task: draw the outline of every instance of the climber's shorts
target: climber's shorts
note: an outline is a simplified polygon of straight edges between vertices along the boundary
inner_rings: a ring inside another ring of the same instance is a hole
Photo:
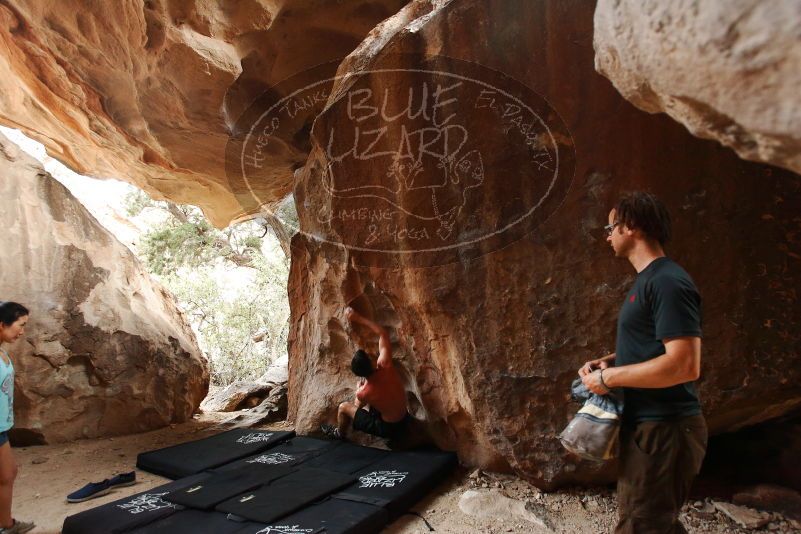
[[[363,408],[357,410],[354,417],[353,424],[353,429],[359,431],[380,437],[390,439],[396,439],[400,437],[406,428],[409,417],[408,413],[401,421],[390,423],[383,420],[380,413],[375,409],[371,407],[369,411]]]

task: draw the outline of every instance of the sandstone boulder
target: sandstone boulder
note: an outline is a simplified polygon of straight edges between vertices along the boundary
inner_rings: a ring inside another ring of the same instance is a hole
[[[124,4],[120,10],[99,14],[80,2],[58,4],[7,2],[0,5],[0,79],[4,80],[0,112],[5,124],[20,126],[75,169],[119,176],[176,201],[200,204],[218,225],[251,211],[253,200],[270,202],[293,184],[302,232],[292,240],[289,412],[300,432],[316,430],[342,400],[352,398],[355,381],[348,367],[349,354],[359,345],[375,351],[375,338],[345,323],[342,308],[350,303],[389,328],[411,408],[440,446],[457,450],[464,462],[490,469],[513,469],[541,487],[610,480],[613,474],[565,455],[556,437],[578,407],[569,403],[568,387],[580,363],[613,350],[616,311],[634,273],[612,257],[601,233],[609,206],[624,189],[649,189],[661,196],[674,214],[676,239],[668,252],[691,272],[704,297],[705,337],[701,392],[712,433],[735,430],[789,413],[801,406],[801,308],[796,289],[801,283],[801,178],[792,172],[744,161],[716,142],[697,139],[666,115],[651,115],[630,105],[594,67],[609,71],[593,3],[577,0],[416,0],[371,30],[404,1],[235,3],[163,1]],[[705,18],[710,31],[732,26],[718,47],[724,50],[746,33],[760,38],[739,47],[746,62],[749,46],[759,60],[744,70],[701,53],[680,56],[692,71],[686,80],[723,70],[703,91],[687,90],[710,125],[691,130],[725,140],[743,155],[797,170],[797,116],[785,88],[795,89],[797,73],[772,55],[777,46],[793,61],[796,48],[782,43],[795,19],[791,6],[774,28],[761,3],[744,0],[733,7],[745,26]],[[262,124],[251,159],[261,171],[240,191],[225,166],[248,148],[247,124],[295,88],[311,87],[318,80],[326,89],[288,102],[292,121]],[[324,66],[300,75],[249,107],[265,88],[310,65]],[[753,87],[765,94],[743,100],[742,114],[730,95]],[[685,64],[665,63],[660,75],[677,78]],[[668,14],[674,7],[646,1],[643,7]],[[661,109],[642,98],[634,100],[650,113]],[[354,49],[340,66],[324,63]],[[766,123],[748,119],[762,106]],[[633,39],[628,54],[649,48]],[[660,88],[657,94],[683,96],[677,91]],[[746,87],[749,68],[760,74]],[[760,43],[774,30],[777,42]]]
[[[801,220],[801,176],[743,160],[715,142],[698,139],[664,115],[650,115],[633,107],[594,69],[593,4],[579,1],[477,0],[415,1],[379,26],[341,66],[328,103],[313,127],[309,161],[299,173],[295,192],[302,232],[294,238],[289,288],[291,305],[289,413],[300,433],[313,429],[354,393],[355,379],[348,368],[350,354],[360,344],[375,352],[377,342],[346,324],[342,309],[361,292],[354,305],[390,329],[398,367],[406,381],[411,411],[428,426],[439,446],[457,450],[464,462],[490,469],[511,468],[541,487],[612,479],[614,473],[569,457],[556,438],[579,406],[569,403],[568,387],[582,362],[613,351],[617,309],[635,275],[629,264],[613,258],[601,229],[611,204],[625,189],[648,189],[661,196],[673,213],[675,241],[667,251],[692,274],[704,298],[704,357],[700,390],[712,433],[738,429],[788,413],[800,407],[801,306],[795,289],[801,282]],[[444,87],[451,76],[432,66],[459,69],[456,61],[433,59],[443,57],[476,63],[515,78],[549,104],[534,111],[557,135],[528,147],[568,162],[574,149],[574,171],[561,178],[569,184],[535,210],[526,232],[482,246],[453,247],[500,225],[541,194],[543,183],[511,146],[522,141],[510,135],[507,147],[497,141],[498,126],[509,109],[497,90],[505,88],[542,103],[502,75],[487,81],[501,110],[496,120],[485,113],[465,83],[466,99],[442,108],[439,118],[417,114],[396,120],[407,99],[410,79],[416,89]],[[486,164],[481,181],[468,182],[448,156],[420,170],[405,164],[404,132],[444,128],[461,124]],[[375,132],[373,109],[381,109],[383,94],[389,94],[386,133],[367,150],[351,150],[330,132],[352,132],[359,118]],[[473,186],[454,218],[444,220],[426,211],[440,192],[459,184]],[[376,251],[374,235],[394,237],[395,249]],[[420,176],[431,191],[427,202],[411,191]],[[450,230],[440,250],[430,246],[441,229]],[[374,213],[351,192],[358,190],[372,197]],[[427,229],[420,248],[410,229]],[[441,184],[432,183],[438,169],[447,173]],[[397,162],[380,159],[393,154]]]
[[[132,253],[103,228],[60,183],[47,174],[35,161],[2,136],[0,143],[0,221],[3,237],[0,299],[23,302],[32,312],[26,337],[9,347],[15,362],[15,426],[11,437],[19,444],[47,443],[144,431],[189,419],[207,392],[210,374],[187,321],[167,291],[149,277]]]
[[[227,181],[225,169],[225,151],[229,137],[238,135],[236,121],[254,99],[291,74],[348,55],[378,22],[399,10],[405,0],[358,0],[338,3],[325,0],[272,0],[231,2],[220,0],[121,0],[111,9],[107,4],[84,0],[68,0],[57,3],[15,1],[0,4],[0,123],[20,129],[46,146],[48,153],[81,174],[129,180],[155,197],[200,206],[215,226],[226,226],[231,220],[259,210],[249,193],[263,200],[279,200],[291,190],[292,166],[305,160],[304,134],[295,146],[290,138],[279,153],[272,154],[270,179],[255,190]]]
[[[277,384],[286,384],[288,380],[288,358],[286,354],[282,354],[276,361],[272,362],[262,376],[259,377],[258,382],[265,383],[271,382]]]
[[[740,0],[725,2],[614,0],[599,0],[596,10],[594,36],[596,70],[610,79],[623,96],[639,108],[652,113],[663,112],[685,125],[694,135],[715,140],[734,149],[742,158],[764,162],[801,172],[801,103],[798,88],[801,84],[801,41],[798,30],[801,25],[801,4],[794,0]]]
[[[286,385],[277,385],[270,390],[269,395],[262,400],[258,405],[237,411],[236,414],[225,419],[215,426],[216,429],[223,430],[234,428],[245,428],[282,421],[287,417],[287,389]]]
[[[208,395],[201,404],[201,409],[205,412],[229,412],[244,408],[251,408],[259,404],[269,393],[276,384],[244,381],[237,381],[227,386],[219,388]]]

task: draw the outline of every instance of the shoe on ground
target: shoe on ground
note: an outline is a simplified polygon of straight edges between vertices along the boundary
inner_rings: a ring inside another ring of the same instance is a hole
[[[321,429],[324,435],[330,438],[338,440],[345,440],[345,438],[340,432],[339,428],[333,425],[327,424],[322,424]]]
[[[87,484],[82,488],[72,493],[67,496],[67,502],[72,503],[77,503],[86,501],[106,494],[110,492],[112,488],[108,479],[101,482]]]
[[[136,483],[136,475],[134,471],[131,472],[118,474],[109,480],[109,486],[113,488],[116,487],[125,487],[133,485]]]
[[[12,526],[7,528],[0,528],[0,534],[22,534],[27,532],[31,530],[35,527],[35,524],[31,522],[26,522],[14,520]]]

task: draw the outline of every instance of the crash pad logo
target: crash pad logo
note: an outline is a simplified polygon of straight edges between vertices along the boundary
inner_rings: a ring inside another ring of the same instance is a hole
[[[237,439],[237,443],[249,445],[250,444],[270,441],[270,440],[273,435],[272,433],[252,433],[242,436]]]
[[[295,460],[294,456],[281,453],[271,453],[269,454],[262,455],[247,461],[246,463],[256,463],[272,465],[287,463],[291,462]]]
[[[295,184],[295,199],[299,224],[296,228],[313,240],[349,249],[354,257],[378,266],[410,265],[429,266],[468,259],[501,248],[529,233],[560,207],[572,180],[575,159],[572,138],[558,114],[544,98],[513,78],[479,65],[441,57],[390,56],[382,59],[382,66],[336,75],[336,64],[305,72],[272,89],[267,97],[258,101],[237,123],[226,157],[229,180],[246,211],[271,203],[282,174],[287,185]]]
[[[391,488],[403,482],[409,473],[407,472],[401,472],[393,470],[387,471],[375,471],[363,476],[359,477],[360,488]]]
[[[165,508],[175,507],[174,504],[163,500],[162,497],[169,492],[164,492],[162,493],[147,493],[139,496],[125,503],[117,505],[120,508],[134,514],[145,512],[150,512]]]
[[[311,533],[315,531],[315,529],[309,528],[308,529],[299,527],[298,525],[291,526],[285,525],[278,525],[276,526],[269,526],[264,529],[258,531],[256,534],[306,534]]]

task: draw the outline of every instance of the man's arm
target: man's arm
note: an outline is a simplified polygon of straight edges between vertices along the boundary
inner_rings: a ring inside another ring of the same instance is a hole
[[[352,308],[348,307],[345,312],[347,318],[352,322],[364,325],[379,336],[379,356],[377,362],[378,367],[385,367],[392,364],[391,345],[389,334],[383,327],[361,315]]]
[[[603,382],[607,388],[623,387],[646,388],[664,388],[696,380],[700,377],[701,337],[679,337],[663,340],[666,350],[665,354],[641,363],[603,369]],[[609,393],[601,382],[601,370],[590,373],[582,378],[585,385],[593,392],[599,394]]]

